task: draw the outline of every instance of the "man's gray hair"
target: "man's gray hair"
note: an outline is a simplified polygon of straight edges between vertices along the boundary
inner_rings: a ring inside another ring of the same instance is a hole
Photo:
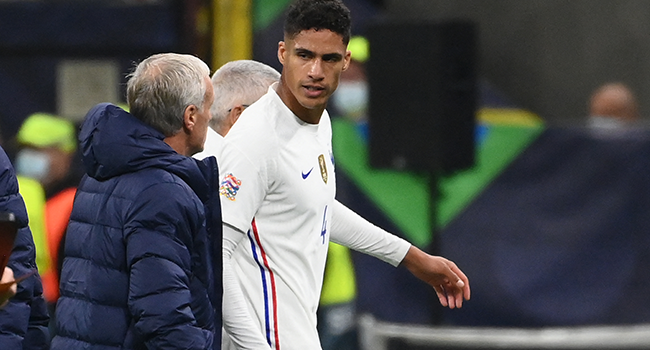
[[[211,127],[218,131],[223,123],[230,110],[240,104],[249,105],[257,100],[266,93],[270,85],[280,80],[280,73],[273,68],[263,63],[251,60],[237,60],[226,63],[216,71],[212,77],[212,82],[215,93],[215,99],[211,109],[212,118]]]
[[[205,77],[209,77],[210,70],[206,63],[196,57],[191,55],[171,53],[164,53],[150,56],[137,65],[132,73],[128,75],[127,92],[127,100],[131,114],[145,123],[153,127],[168,137],[174,135],[183,128],[183,116],[186,108],[191,105],[202,109],[207,88]]]

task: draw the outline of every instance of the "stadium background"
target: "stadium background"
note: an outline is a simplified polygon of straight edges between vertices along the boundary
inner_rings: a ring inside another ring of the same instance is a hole
[[[364,35],[374,20],[410,21],[468,19],[477,23],[479,31],[478,81],[479,95],[476,117],[475,166],[444,177],[369,167],[367,140],[342,118],[333,121],[339,199],[374,223],[407,238],[422,248],[452,258],[471,276],[473,296],[462,310],[442,311],[430,290],[401,269],[394,269],[371,258],[355,254],[360,311],[370,313],[379,320],[401,324],[471,327],[565,327],[607,325],[642,325],[650,321],[650,258],[650,133],[641,130],[631,138],[602,138],[580,127],[586,116],[586,101],[591,91],[604,81],[625,81],[638,93],[642,115],[647,116],[650,73],[650,1],[550,0],[529,1],[501,0],[344,0],[354,14],[353,34]],[[231,59],[254,58],[281,70],[275,54],[287,0],[85,1],[4,1],[0,1],[0,134],[11,156],[13,137],[23,119],[37,110],[57,113],[78,121],[91,104],[104,101],[123,102],[125,74],[134,62],[156,52],[174,51],[197,54],[214,68]]]

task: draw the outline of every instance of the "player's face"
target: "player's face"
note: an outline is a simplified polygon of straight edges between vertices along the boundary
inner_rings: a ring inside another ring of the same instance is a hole
[[[307,122],[316,123],[326,106],[328,99],[337,88],[341,72],[348,68],[350,57],[350,53],[344,44],[342,36],[329,30],[306,30],[301,32],[294,37],[279,44],[278,56],[283,65],[282,80],[279,93],[284,102],[296,115]]]

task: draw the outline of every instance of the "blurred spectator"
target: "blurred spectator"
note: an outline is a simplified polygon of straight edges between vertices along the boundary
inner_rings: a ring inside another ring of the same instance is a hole
[[[68,183],[73,156],[77,146],[76,129],[73,123],[66,119],[54,115],[43,113],[36,113],[28,117],[23,123],[17,134],[17,139],[20,149],[16,157],[16,170],[18,174],[39,180],[46,192],[46,196],[50,198],[64,187],[68,187]]]
[[[350,63],[348,69],[342,72],[338,87],[332,96],[331,102],[338,116],[344,117],[356,123],[361,134],[365,137],[367,136],[367,115],[369,95],[369,91],[366,73],[364,64],[369,55],[369,46],[366,38],[359,36],[355,36],[350,39],[348,46],[348,50],[352,53]]]
[[[54,321],[54,310],[59,294],[59,275],[61,267],[61,255],[63,238],[68,224],[78,180],[73,174],[71,168],[76,149],[76,129],[73,123],[61,117],[44,113],[36,113],[28,117],[23,123],[17,134],[17,140],[19,147],[15,162],[22,196],[24,196],[37,249],[37,262],[43,281],[44,294]]]
[[[636,97],[630,88],[626,84],[615,82],[617,83],[608,83],[601,86],[593,92],[589,101],[589,109],[588,126],[595,128],[606,129],[615,129],[624,128],[636,125],[640,119]]]
[[[18,230],[9,260],[8,267],[16,278],[30,275],[17,285],[15,296],[10,299],[7,305],[0,309],[0,349],[49,349],[49,333],[47,328],[49,319],[45,301],[42,294],[42,286],[39,274],[32,274],[37,267],[34,242],[28,223],[28,217],[22,197],[18,191],[18,184],[14,170],[4,150],[0,147],[0,211],[6,211],[14,214],[17,224]],[[8,275],[3,277],[3,281],[12,277],[8,271],[2,271]]]

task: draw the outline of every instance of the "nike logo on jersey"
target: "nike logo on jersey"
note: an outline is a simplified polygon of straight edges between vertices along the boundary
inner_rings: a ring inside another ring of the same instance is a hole
[[[306,173],[302,172],[302,178],[305,179],[310,175],[313,169],[313,167]]]

